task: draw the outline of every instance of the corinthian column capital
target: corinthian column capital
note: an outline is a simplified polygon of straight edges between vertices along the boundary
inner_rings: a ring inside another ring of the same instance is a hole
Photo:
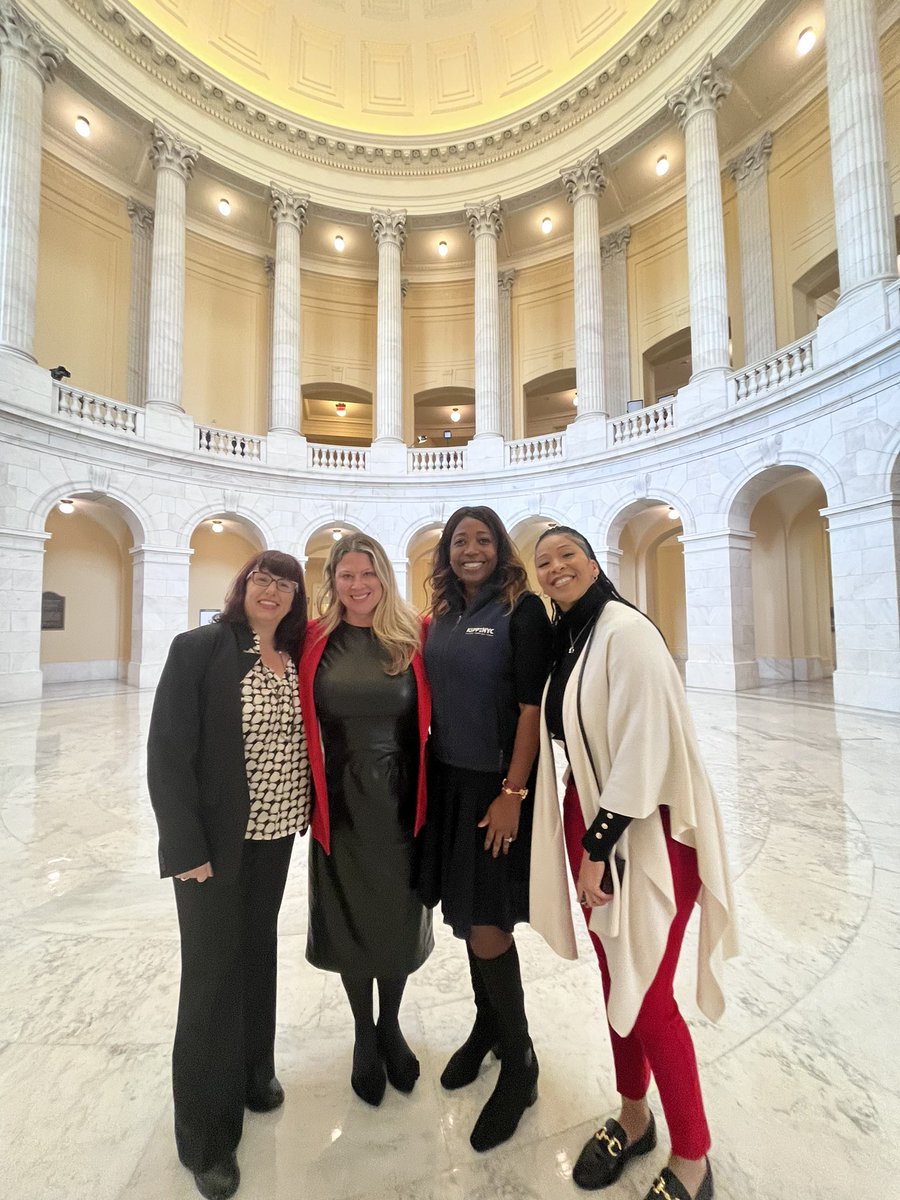
[[[600,239],[600,252],[602,260],[609,260],[625,254],[631,238],[631,228],[629,224]]]
[[[681,89],[668,97],[668,106],[681,128],[697,113],[703,111],[717,111],[732,89],[732,84],[723,71],[714,67],[711,54],[706,59],[698,71],[685,79]]]
[[[406,210],[371,209],[372,235],[378,246],[385,244],[394,244],[402,249],[406,240],[406,226],[407,214]]]
[[[154,124],[149,159],[155,171],[165,168],[177,172],[186,184],[190,179],[200,152],[199,148],[191,145],[178,135],[173,134],[156,121]]]
[[[767,131],[752,145],[729,162],[727,168],[731,176],[739,186],[766,173],[773,143],[773,137],[771,132]]]
[[[53,81],[56,70],[65,58],[65,48],[53,38],[48,36],[35,21],[9,0],[0,0],[0,58],[14,57],[32,67],[39,75],[44,85]]]
[[[282,188],[272,182],[270,186],[270,216],[275,224],[285,223],[294,226],[302,233],[307,221],[307,212],[309,200],[309,195],[296,193],[290,189]]]
[[[601,196],[606,188],[607,180],[601,163],[599,151],[593,153],[580,160],[571,168],[559,172],[566,190],[568,202],[573,203],[582,196],[587,195]]]
[[[484,235],[489,235],[498,240],[503,227],[503,221],[500,201],[500,197],[496,196],[490,199],[465,205],[465,215],[468,223],[470,235],[474,238]]]
[[[143,235],[148,237],[152,235],[154,223],[154,210],[132,198],[127,199],[127,212],[130,219],[132,232],[133,235]]]
[[[516,269],[504,269],[498,273],[498,284],[501,293],[508,295],[511,293],[512,285],[517,275]]]

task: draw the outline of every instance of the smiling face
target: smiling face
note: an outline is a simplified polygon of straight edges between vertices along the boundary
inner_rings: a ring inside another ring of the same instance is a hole
[[[272,633],[291,609],[296,595],[296,585],[290,581],[290,590],[285,589],[285,581],[281,580],[282,587],[278,586],[279,578],[266,571],[254,570],[248,574],[244,603],[244,611],[251,628],[258,633]],[[259,579],[267,581],[264,585],[255,581]]]
[[[352,551],[344,555],[335,567],[334,574],[335,593],[344,613],[344,619],[348,624],[361,627],[371,627],[375,611],[384,593],[384,588],[377,575],[371,558],[367,553]]]
[[[471,599],[482,585],[489,580],[497,567],[498,559],[497,547],[490,529],[482,522],[472,517],[464,517],[452,533],[449,549],[449,562],[454,575],[462,582],[467,598]]]
[[[538,580],[542,589],[564,612],[569,610],[586,592],[599,575],[599,567],[569,534],[549,534],[539,542],[535,554],[535,567]]]

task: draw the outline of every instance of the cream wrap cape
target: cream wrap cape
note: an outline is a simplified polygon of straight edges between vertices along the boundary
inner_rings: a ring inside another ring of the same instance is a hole
[[[611,988],[607,1009],[610,1025],[623,1037],[631,1031],[646,993],[662,960],[675,910],[673,883],[659,807],[669,806],[673,838],[696,849],[701,882],[697,996],[700,1009],[714,1021],[722,1014],[721,960],[737,953],[730,879],[719,810],[700,755],[679,674],[659,633],[641,613],[613,600],[603,610],[568,681],[563,700],[563,725],[570,765],[577,786],[586,827],[590,827],[601,807],[633,818],[615,848],[626,864],[621,885],[616,870],[611,871],[615,894],[610,904],[593,910],[589,928],[601,938],[609,965]],[[552,749],[542,708],[541,745],[532,837],[530,923],[559,955],[577,958],[564,835]]]

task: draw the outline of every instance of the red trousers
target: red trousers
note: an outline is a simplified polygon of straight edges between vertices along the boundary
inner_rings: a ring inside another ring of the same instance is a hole
[[[651,1072],[655,1078],[669,1131],[672,1154],[692,1160],[702,1158],[710,1149],[710,1136],[705,1116],[693,1042],[673,994],[674,975],[687,924],[700,888],[700,882],[695,851],[671,838],[667,808],[661,810],[674,886],[676,910],[661,965],[644,998],[636,1023],[627,1037],[622,1037],[609,1027],[618,1093],[635,1101],[647,1095]],[[564,799],[564,828],[570,868],[576,882],[582,859],[585,824],[576,790],[570,780]],[[609,997],[610,979],[606,957],[600,938],[589,933],[599,963],[605,998]],[[587,922],[592,909],[582,908]]]

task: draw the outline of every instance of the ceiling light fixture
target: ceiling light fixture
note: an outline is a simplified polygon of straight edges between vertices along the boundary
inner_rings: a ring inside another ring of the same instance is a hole
[[[669,162],[667,156],[663,155],[657,160],[655,169],[656,173],[659,177],[665,176],[669,170]]]
[[[541,229],[544,234],[548,234],[552,231],[553,225],[552,220],[548,215],[541,220]]]
[[[680,515],[676,509],[671,505],[668,508],[668,515],[669,519],[675,521],[680,520]]]
[[[340,540],[343,535],[341,529],[335,527],[332,531],[332,540],[336,542]]]
[[[427,436],[423,434],[419,434],[416,438],[417,444],[421,445],[425,444],[428,440]]]
[[[214,534],[221,534],[224,530],[224,525],[222,520],[217,518],[212,520],[211,525],[211,529]]]
[[[217,205],[219,213],[224,217],[230,216],[231,206],[229,200],[223,197],[219,200]]]
[[[337,234],[334,239],[334,246],[335,250],[339,252],[343,252],[345,245],[345,241],[343,235]]]
[[[438,244],[438,254],[442,257],[446,257],[448,253],[448,246],[447,242],[442,240]]]
[[[815,32],[811,27],[807,27],[800,33],[797,43],[797,55],[804,58],[813,48],[817,40],[817,36]]]
[[[73,513],[75,509],[75,505],[73,500],[69,498],[59,500],[58,507],[59,512],[65,515],[69,515]]]
[[[76,119],[74,124],[75,132],[80,136],[84,138],[90,137],[91,133],[91,128],[90,121],[85,117],[80,115]]]
[[[343,402],[336,402],[335,405],[335,410],[336,414],[340,417],[345,417],[347,410],[347,405]]]
[[[450,420],[455,423],[457,423],[461,420],[461,416],[460,412],[458,408],[454,407],[451,412],[450,416]]]
[[[572,402],[573,406],[576,408],[578,407],[578,395],[576,390],[573,395]]]

